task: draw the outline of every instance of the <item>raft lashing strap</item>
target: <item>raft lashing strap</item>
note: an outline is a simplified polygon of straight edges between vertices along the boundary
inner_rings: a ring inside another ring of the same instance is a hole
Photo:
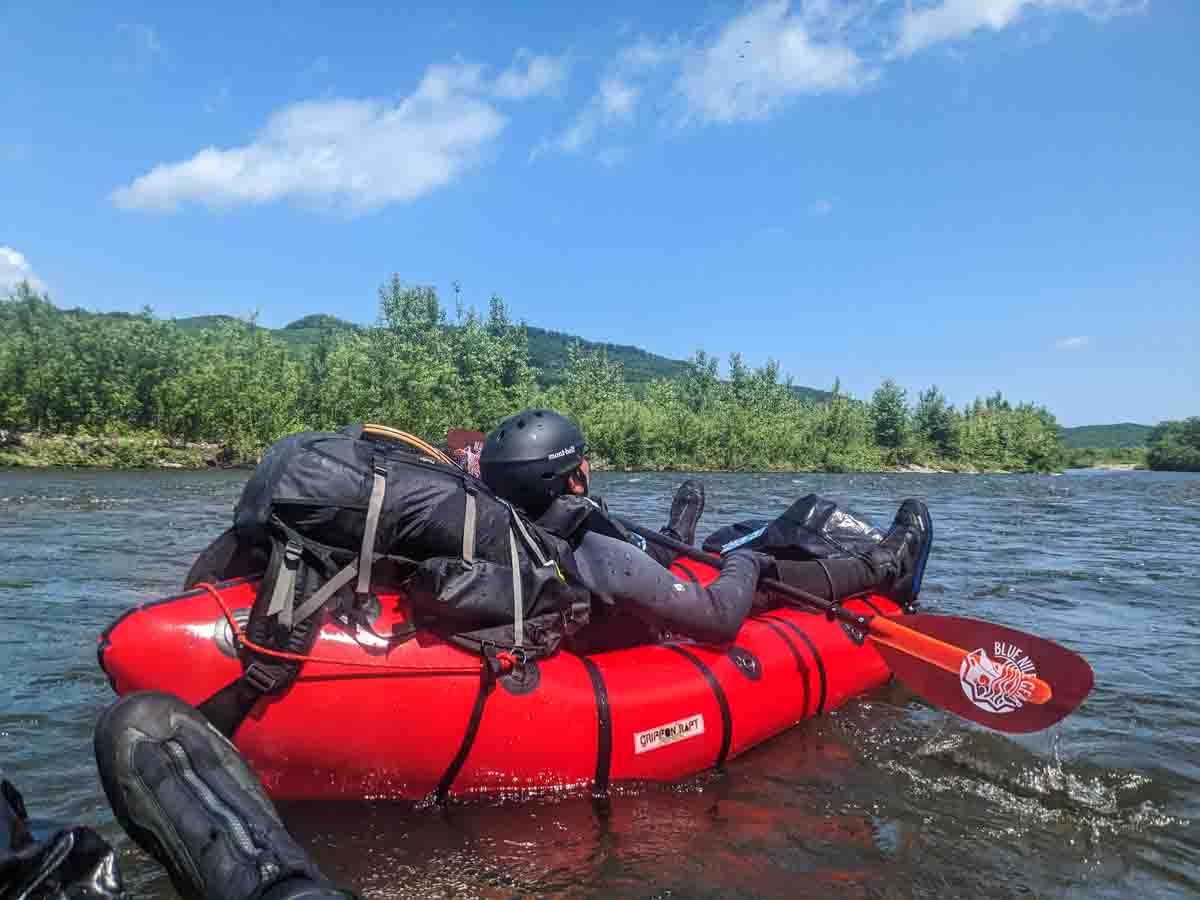
[[[722,721],[722,740],[714,766],[717,770],[722,768],[730,751],[732,732],[732,712],[724,690],[712,669],[696,655],[678,644],[668,643],[661,646],[678,654],[691,662],[705,679],[718,705]]]
[[[599,668],[593,660],[585,656],[578,657],[585,667],[593,689],[597,716],[597,758],[592,790],[593,799],[607,797],[610,783],[613,735],[611,709],[607,688]]]
[[[364,530],[362,546],[360,550],[356,591],[360,597],[369,593],[375,541],[379,519],[386,490],[387,468],[376,464],[373,468],[373,483]]]
[[[498,675],[502,673],[502,661],[499,654],[491,655],[485,650],[480,671],[480,681],[474,704],[459,748],[432,794],[430,799],[439,804],[445,803],[452,786],[468,757],[478,734],[487,700],[494,690]]]

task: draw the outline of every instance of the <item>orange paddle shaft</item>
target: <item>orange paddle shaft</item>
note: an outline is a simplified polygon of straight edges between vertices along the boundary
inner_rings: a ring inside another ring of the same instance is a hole
[[[771,591],[796,598],[856,627],[865,629],[872,639],[900,652],[955,675],[960,675],[963,662],[968,654],[967,650],[907,627],[884,616],[865,616],[854,613],[839,605],[772,578],[761,578],[760,585]],[[649,541],[675,550],[681,554],[720,569],[725,561],[721,556],[707,553],[664,535],[652,532],[632,522],[618,517],[617,522]],[[1049,702],[1053,693],[1049,683],[1006,664],[1001,667],[1005,673],[1017,676],[1031,686],[1032,694],[1024,700],[1039,705]]]

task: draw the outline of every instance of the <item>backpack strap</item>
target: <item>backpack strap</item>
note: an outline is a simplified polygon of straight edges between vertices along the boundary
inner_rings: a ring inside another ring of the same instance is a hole
[[[359,561],[353,561],[338,572],[310,596],[295,612],[295,619],[302,622],[319,610],[336,592],[349,583],[359,572]],[[373,553],[373,559],[378,559],[381,555]]]
[[[518,649],[524,645],[524,623],[523,590],[519,555],[516,536],[513,529],[509,529],[509,538],[513,592],[514,614],[514,644]]]
[[[370,592],[371,573],[374,557],[375,542],[380,515],[386,490],[387,468],[376,463],[373,467],[373,485],[370,497],[357,570],[359,575],[355,593],[362,596]]]
[[[291,627],[294,621],[293,614],[296,581],[303,549],[303,544],[289,536],[284,548],[283,555],[276,577],[267,612],[268,616],[276,616],[282,626]]]
[[[519,535],[527,548],[535,558],[539,567],[550,565],[554,562],[546,556],[542,548],[526,527],[521,516],[509,502],[500,500],[509,512],[511,530],[515,530]]]
[[[475,557],[475,548],[477,516],[476,488],[472,484],[464,482],[465,497],[462,554],[463,560],[469,564],[473,562]]]

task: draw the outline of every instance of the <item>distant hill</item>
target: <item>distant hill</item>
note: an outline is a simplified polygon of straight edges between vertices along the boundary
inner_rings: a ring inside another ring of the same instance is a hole
[[[577,340],[585,351],[593,351],[602,348],[606,351],[608,358],[621,363],[627,379],[632,382],[644,382],[659,378],[674,378],[682,376],[687,370],[686,362],[660,356],[633,346],[593,342],[568,334],[527,325],[531,364],[540,370],[546,383],[555,383],[561,380],[561,373],[567,362],[568,348]]]
[[[1064,445],[1069,449],[1092,448],[1138,448],[1147,446],[1147,437],[1153,426],[1130,423],[1119,423],[1111,425],[1092,425],[1061,429]]]
[[[540,381],[547,385],[558,384],[566,364],[568,347],[577,340],[584,351],[592,351],[603,348],[611,360],[621,363],[626,377],[630,382],[643,383],[659,378],[678,378],[688,369],[685,361],[661,356],[634,346],[590,341],[573,335],[527,325],[531,365],[541,373]],[[299,319],[279,329],[266,329],[297,351],[315,344],[327,333],[357,329],[362,326],[325,314],[314,314]],[[175,319],[176,324],[190,334],[214,327],[224,321],[233,321],[233,316],[209,315]],[[793,392],[802,399],[822,403],[832,396],[830,392],[803,386],[793,386]]]

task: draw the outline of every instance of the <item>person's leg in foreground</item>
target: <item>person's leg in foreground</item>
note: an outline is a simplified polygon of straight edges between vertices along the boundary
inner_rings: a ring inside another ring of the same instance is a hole
[[[177,891],[187,900],[346,900],[355,896],[334,886],[288,833],[272,803],[236,748],[191,706],[168,693],[144,692],[123,697],[104,713],[95,729],[94,745],[101,781],[117,820],[134,841],[166,868]]]

